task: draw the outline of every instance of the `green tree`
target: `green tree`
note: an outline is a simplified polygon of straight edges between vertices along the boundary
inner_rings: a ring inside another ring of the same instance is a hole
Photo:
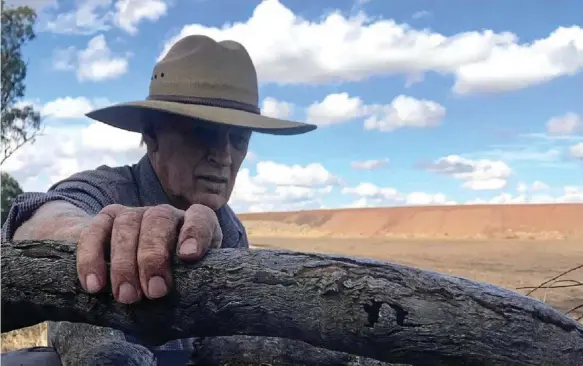
[[[1,29],[1,107],[1,144],[2,144],[0,165],[17,150],[27,143],[33,143],[39,131],[41,122],[40,114],[31,106],[25,106],[19,104],[25,94],[25,80],[27,72],[27,64],[23,59],[22,50],[24,46],[35,38],[34,27],[37,15],[33,9],[27,6],[5,7],[4,0],[2,0]]]
[[[1,211],[1,225],[3,225],[7,217],[9,211],[12,205],[13,200],[19,195],[23,193],[23,191],[17,181],[11,176],[5,172],[1,173],[0,181],[1,199],[0,197]]]

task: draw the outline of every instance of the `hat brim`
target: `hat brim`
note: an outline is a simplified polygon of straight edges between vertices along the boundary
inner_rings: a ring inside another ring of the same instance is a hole
[[[168,113],[185,117],[202,120],[208,122],[251,129],[256,132],[275,135],[296,135],[306,133],[317,128],[316,125],[273,118],[243,111],[232,109],[202,105],[188,104],[174,102],[151,100],[145,100],[118,104],[88,112],[86,116],[93,119],[128,131],[141,132],[144,115],[150,112],[155,113]]]

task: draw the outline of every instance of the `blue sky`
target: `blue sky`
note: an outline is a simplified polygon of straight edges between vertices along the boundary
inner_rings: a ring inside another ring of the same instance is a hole
[[[38,106],[45,117],[45,135],[10,158],[3,168],[15,175],[26,190],[43,190],[69,174],[101,165],[133,164],[143,153],[138,135],[104,126],[82,116],[92,108],[146,97],[152,66],[174,41],[190,33],[206,34],[218,40],[231,39],[239,41],[249,50],[258,70],[263,113],[319,124],[318,131],[299,136],[253,135],[249,155],[238,178],[231,204],[239,211],[286,210],[318,208],[434,204],[570,202],[583,201],[583,104],[581,100],[583,70],[583,2],[572,0],[556,2],[536,0],[472,2],[464,1],[354,1],[128,0],[90,0],[80,1],[24,0],[40,12],[36,39],[24,52],[29,61],[26,102]]]

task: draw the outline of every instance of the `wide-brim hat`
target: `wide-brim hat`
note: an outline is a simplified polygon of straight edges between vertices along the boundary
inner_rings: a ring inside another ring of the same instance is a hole
[[[167,53],[155,66],[151,77],[148,97],[144,100],[116,104],[89,112],[86,116],[112,126],[135,132],[142,132],[142,122],[147,119],[148,112],[159,117],[166,113],[208,122],[247,128],[257,132],[279,135],[293,135],[305,133],[316,129],[316,125],[264,116],[260,113],[257,75],[255,67],[246,49],[239,43],[231,40],[218,42],[206,36],[192,35],[183,38],[174,44]]]

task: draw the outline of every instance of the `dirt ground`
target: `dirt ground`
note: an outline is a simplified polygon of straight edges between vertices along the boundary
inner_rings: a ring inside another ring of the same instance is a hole
[[[345,210],[329,210],[241,215],[254,248],[280,248],[308,252],[332,253],[390,261],[494,284],[513,290],[526,286],[535,286],[569,269],[583,264],[583,204],[574,205],[494,205],[390,208]],[[583,303],[583,286],[549,290],[539,289],[532,295],[564,312]],[[2,334],[2,351],[46,344],[46,326],[40,325],[8,333]],[[562,278],[583,282],[583,269],[579,269]],[[573,314],[576,318],[583,315],[583,308]]]

